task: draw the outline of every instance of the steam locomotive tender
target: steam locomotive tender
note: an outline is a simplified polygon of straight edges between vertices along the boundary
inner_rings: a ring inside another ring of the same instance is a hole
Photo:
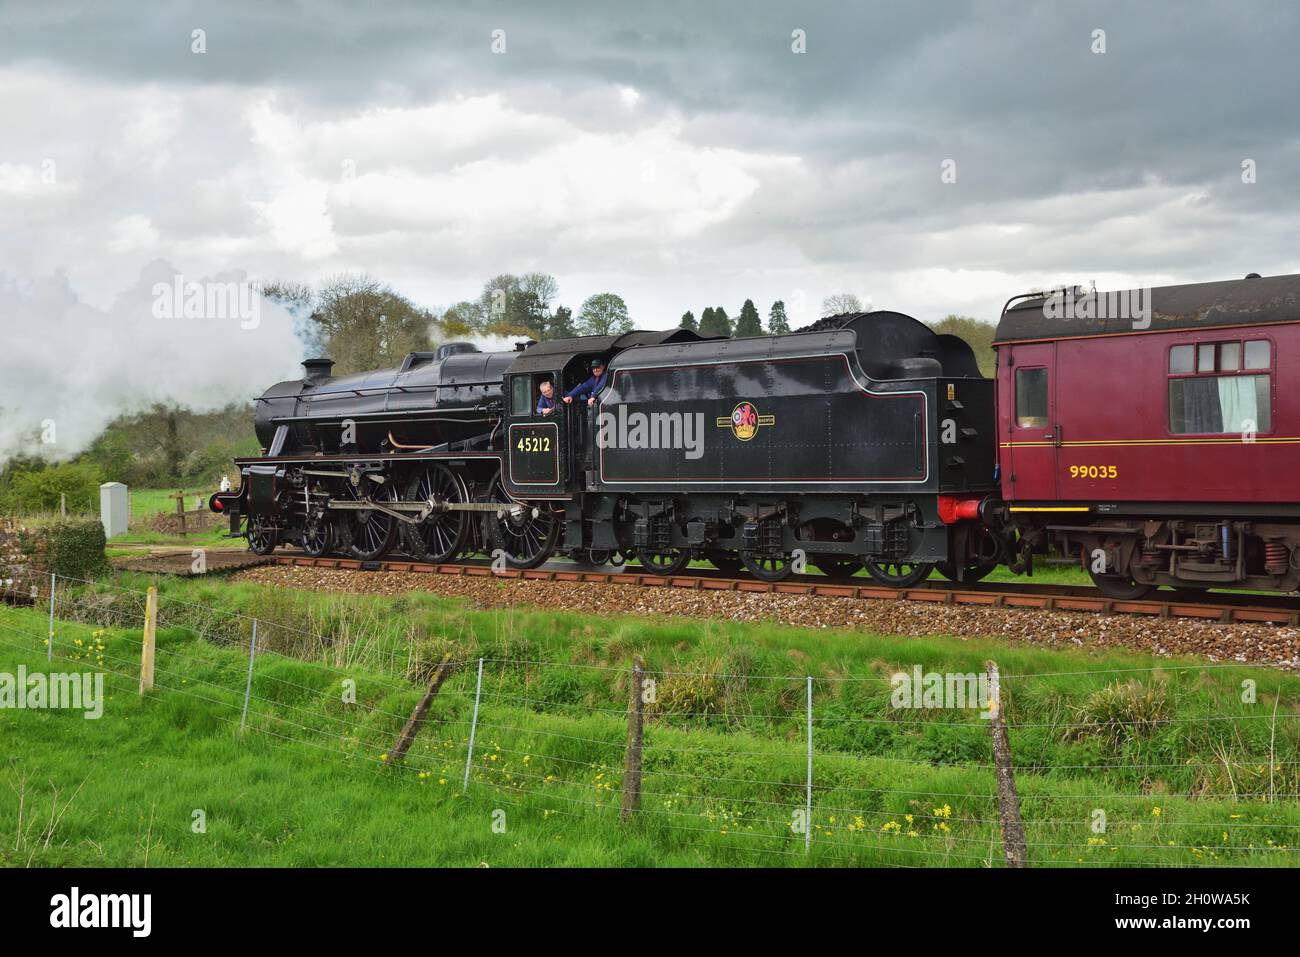
[[[836,316],[798,334],[740,339],[704,338],[683,329],[519,344],[513,352],[484,353],[463,342],[407,356],[400,368],[335,377],[329,359],[307,360],[305,378],[275,385],[257,400],[256,429],[265,453],[238,461],[243,481],[237,490],[213,496],[211,504],[259,554],[290,543],[313,555],[337,553],[372,562],[397,549],[420,561],[445,564],[483,553],[515,567],[536,567],[558,552],[592,563],[637,558],[646,569],[673,575],[694,558],[775,582],[809,563],[836,577],[863,569],[882,583],[903,587],[939,569],[953,578],[981,578],[1008,552],[1011,534],[1002,521],[996,475],[994,382],[981,377],[969,345],[897,312]],[[594,402],[559,403],[549,416],[535,412],[540,384],[550,379],[560,395],[583,379],[596,358],[607,362],[607,383]]]

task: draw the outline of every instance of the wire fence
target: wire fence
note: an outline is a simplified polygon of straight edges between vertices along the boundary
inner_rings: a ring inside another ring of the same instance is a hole
[[[1053,718],[1029,720],[1020,704],[1059,695],[1054,679],[1115,674],[1120,682],[1185,669],[1228,675],[1224,663],[993,675],[993,708],[978,684],[910,682],[895,675],[782,676],[493,657],[417,662],[392,657],[387,674],[351,666],[326,637],[301,627],[112,583],[53,578],[23,614],[0,614],[0,647],[101,671],[118,691],[138,691],[150,670],[153,697],[173,696],[271,748],[353,768],[386,768],[438,788],[471,793],[543,820],[605,820],[610,827],[633,826],[674,846],[697,846],[742,862],[781,858],[825,864],[888,866],[998,866],[1009,860],[1007,800],[989,726],[1000,721],[1014,748],[1014,812],[1029,864],[1217,867],[1300,864],[1300,758],[1297,704],[1279,688],[1221,713],[1181,716],[1142,706],[1141,696],[1085,712],[1076,701],[1037,707]],[[717,695],[718,683],[765,687],[767,706],[753,709],[750,695]],[[276,632],[314,651],[307,659],[268,648]],[[1115,743],[1134,737],[1161,742],[1164,748],[1116,755]],[[974,701],[930,703],[924,693],[970,690]],[[1174,759],[1177,743],[1196,737],[1197,756]],[[1061,761],[1063,740],[1088,760]],[[398,760],[396,741],[416,728]],[[920,696],[917,702],[893,701],[903,690]]]

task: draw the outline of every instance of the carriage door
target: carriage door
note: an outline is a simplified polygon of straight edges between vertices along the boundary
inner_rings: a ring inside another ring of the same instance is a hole
[[[1055,386],[1056,343],[1009,346],[1005,348],[1006,365],[1004,375],[999,376],[1002,393],[999,397],[1003,460],[1007,473],[1005,487],[1009,489],[1011,501],[1055,501],[1058,495],[1058,458],[1061,441]]]
[[[508,471],[507,478],[515,494],[552,494],[563,485],[562,429],[563,403],[548,416],[536,413],[538,390],[542,380],[551,377],[517,374],[510,377],[510,413],[506,439]]]

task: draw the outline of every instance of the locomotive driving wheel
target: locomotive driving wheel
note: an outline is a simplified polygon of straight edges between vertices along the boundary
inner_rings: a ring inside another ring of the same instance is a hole
[[[905,588],[913,586],[928,577],[936,563],[922,563],[902,561],[885,561],[879,562],[873,559],[866,559],[863,564],[869,576],[878,583],[892,588]]]
[[[398,536],[397,518],[376,509],[347,510],[350,545],[349,550],[353,557],[363,561],[378,560],[390,551]],[[369,488],[364,485],[369,499],[375,502],[389,502],[397,500],[397,491],[390,482],[376,483],[365,480]],[[346,481],[345,486],[345,496],[355,502],[364,499],[359,488]]]
[[[267,516],[254,514],[249,516],[247,520],[245,533],[250,551],[258,555],[269,555],[279,543],[279,530]]]
[[[504,553],[506,562],[512,567],[525,569],[538,567],[547,561],[554,552],[563,526],[559,514],[547,504],[531,505],[513,500],[508,496],[498,475],[490,485],[489,501],[503,503],[495,515],[488,514],[488,530],[494,554],[498,550]]]
[[[416,525],[403,525],[401,532],[403,548],[409,554],[423,561],[435,564],[451,561],[464,549],[470,528],[469,512],[439,509],[431,512],[422,524]],[[417,474],[408,487],[406,501],[449,503],[463,504],[468,501],[468,493],[463,481],[446,466],[435,464]]]

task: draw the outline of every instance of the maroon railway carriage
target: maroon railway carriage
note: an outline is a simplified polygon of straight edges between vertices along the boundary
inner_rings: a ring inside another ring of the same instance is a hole
[[[1291,385],[1300,381],[1300,275],[1259,278],[1155,288],[1127,299],[1106,293],[1013,299],[1004,310],[996,333],[999,461],[1002,495],[1021,537],[1019,569],[1051,545],[1080,559],[1101,589],[1115,597],[1138,597],[1157,584],[1189,589],[1227,587],[1293,591],[1300,585],[1300,392]]]

